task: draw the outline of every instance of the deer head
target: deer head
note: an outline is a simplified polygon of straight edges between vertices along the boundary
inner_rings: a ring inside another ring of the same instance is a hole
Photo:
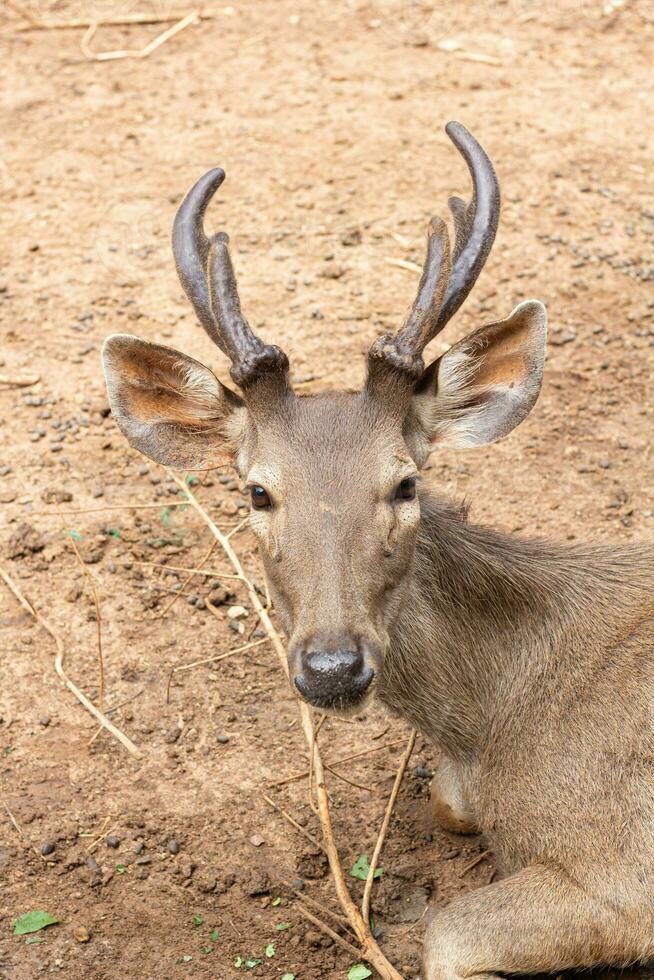
[[[297,396],[290,385],[286,354],[258,339],[242,315],[226,235],[205,236],[202,219],[209,201],[224,179],[223,170],[212,170],[199,180],[184,200],[174,221],[173,250],[180,280],[203,328],[232,362],[231,376],[241,393],[224,386],[209,369],[181,352],[125,335],[110,336],[104,344],[103,359],[110,404],[117,422],[130,444],[159,463],[187,469],[207,469],[230,458],[251,490],[251,526],[258,540],[270,589],[289,639],[289,674],[295,690],[312,705],[329,710],[361,709],[383,668],[390,630],[410,592],[420,514],[419,470],[438,447],[469,447],[490,443],[511,431],[531,411],[542,382],[546,329],[545,308],[537,301],[523,302],[506,319],[479,328],[425,368],[422,351],[461,306],[481,271],[496,234],[500,203],[499,185],[492,165],[484,150],[461,124],[449,123],[447,133],[466,161],[474,187],[470,204],[453,197],[449,202],[455,225],[455,247],[450,251],[447,228],[440,218],[430,223],[426,260],[416,300],[401,330],[376,341],[369,352],[367,381],[361,392]]]

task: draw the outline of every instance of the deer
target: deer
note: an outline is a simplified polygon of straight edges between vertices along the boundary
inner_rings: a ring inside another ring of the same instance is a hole
[[[473,186],[472,199],[450,198],[454,244],[442,217],[430,220],[425,261],[415,301],[401,328],[376,340],[368,352],[366,380],[361,390],[298,394],[293,389],[286,353],[256,336],[241,311],[226,233],[205,235],[204,211],[226,175],[218,167],[202,176],[185,197],[174,219],[172,243],[179,280],[203,328],[229,360],[232,388],[201,363],[176,350],[120,333],[106,339],[102,355],[110,406],[117,425],[133,447],[158,463],[187,470],[207,470],[229,459],[250,491],[250,519],[273,602],[288,639],[289,678],[294,694],[322,712],[340,715],[363,712],[373,697],[432,741],[441,754],[432,784],[433,813],[446,831],[482,834],[497,858],[500,878],[435,910],[425,934],[423,975],[428,980],[489,980],[499,975],[654,961],[654,548],[646,544],[583,544],[522,537],[471,523],[464,508],[424,486],[419,476],[433,452],[487,445],[509,434],[533,409],[543,380],[547,325],[546,308],[537,300],[522,301],[505,319],[480,326],[426,366],[422,353],[462,306],[486,262],[499,224],[499,181],[488,154],[464,126],[452,121],[445,130],[467,166]]]

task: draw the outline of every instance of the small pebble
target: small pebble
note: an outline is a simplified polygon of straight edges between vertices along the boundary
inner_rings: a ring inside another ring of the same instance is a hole
[[[50,718],[48,715],[44,715],[39,719],[38,723],[43,727],[48,727],[50,723]]]
[[[168,849],[171,854],[175,855],[179,853],[180,846],[176,839],[173,838],[168,841]]]
[[[293,888],[299,891],[303,891],[305,887],[304,879],[299,878],[295,878],[291,883]]]
[[[228,618],[233,620],[247,617],[248,611],[244,606],[240,605],[233,605],[232,607],[231,605],[227,611]]]
[[[115,849],[119,847],[120,843],[120,838],[115,836],[111,835],[106,838],[106,843],[109,848]]]
[[[91,856],[91,857],[87,858],[86,862],[86,866],[94,873],[100,872],[99,866],[95,858]]]
[[[217,741],[221,744],[225,744],[229,743],[230,739],[227,735],[220,735],[217,737]]]
[[[145,846],[144,842],[140,841],[135,844],[134,848],[134,852],[137,854],[141,854],[145,848]]]
[[[417,766],[414,768],[414,772],[417,777],[423,779],[431,779],[433,776],[433,771],[421,766]]]
[[[41,850],[41,854],[45,856],[49,855],[53,853],[55,849],[55,844],[52,842],[47,842],[42,845]]]

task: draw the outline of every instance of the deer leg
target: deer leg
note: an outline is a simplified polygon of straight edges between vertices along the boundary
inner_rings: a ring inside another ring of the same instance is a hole
[[[478,832],[475,818],[467,801],[465,791],[456,765],[449,758],[444,758],[440,763],[434,775],[431,786],[431,803],[433,815],[436,821],[443,829],[457,833],[466,834],[473,834]]]
[[[563,872],[540,865],[533,865],[496,884],[475,891],[455,901],[435,916],[428,929],[425,942],[425,980],[490,980],[500,973],[536,973],[606,964],[624,964],[650,959],[654,954],[651,913],[643,907],[641,914],[621,912],[618,903],[594,898]]]

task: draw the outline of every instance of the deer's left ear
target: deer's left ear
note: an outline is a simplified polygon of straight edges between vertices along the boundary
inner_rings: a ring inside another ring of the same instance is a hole
[[[543,303],[533,300],[521,303],[505,320],[482,327],[456,344],[428,367],[417,386],[413,401],[414,413],[422,436],[420,454],[425,456],[438,447],[463,448],[488,444],[506,435],[526,417],[536,401],[542,384],[547,332],[547,315]]]

